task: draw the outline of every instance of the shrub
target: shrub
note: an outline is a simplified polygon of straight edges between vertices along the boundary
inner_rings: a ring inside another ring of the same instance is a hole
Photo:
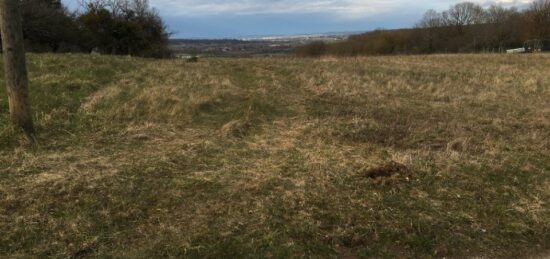
[[[305,57],[319,57],[326,53],[326,48],[326,43],[325,43],[321,41],[316,41],[309,44],[301,46],[295,49],[294,54],[298,56]]]

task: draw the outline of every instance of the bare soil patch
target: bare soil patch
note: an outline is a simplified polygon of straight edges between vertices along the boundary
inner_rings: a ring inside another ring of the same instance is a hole
[[[372,179],[375,184],[387,184],[394,183],[398,181],[404,180],[408,181],[412,175],[412,171],[406,166],[400,163],[393,161],[391,161],[383,165],[366,170],[363,174],[365,176]]]

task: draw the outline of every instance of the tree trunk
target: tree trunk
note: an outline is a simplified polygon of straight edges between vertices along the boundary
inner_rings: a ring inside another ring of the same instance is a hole
[[[4,63],[5,76],[9,105],[9,109],[11,116],[12,122],[23,129],[28,134],[32,134],[34,130],[33,126],[29,96],[27,72],[26,67],[24,46],[21,21],[19,0],[0,0],[0,25],[2,40],[2,44]]]

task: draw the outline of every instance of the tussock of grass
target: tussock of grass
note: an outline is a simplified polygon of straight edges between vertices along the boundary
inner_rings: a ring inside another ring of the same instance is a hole
[[[516,257],[547,256],[550,248],[550,96],[549,55],[452,55],[376,57],[352,59],[209,59],[194,63],[177,60],[159,61],[133,58],[78,55],[29,55],[30,82],[38,144],[30,147],[18,131],[9,125],[3,79],[0,94],[0,256],[11,257],[45,256],[58,257],[415,257]]]

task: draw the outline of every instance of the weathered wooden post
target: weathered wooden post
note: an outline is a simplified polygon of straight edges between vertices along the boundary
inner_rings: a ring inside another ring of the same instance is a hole
[[[29,98],[28,82],[25,58],[24,44],[23,40],[19,0],[0,0],[0,27],[1,31],[5,76],[9,105],[9,109],[12,121],[16,125],[22,128],[28,134],[32,134],[34,130],[33,125],[31,111],[31,106]]]

